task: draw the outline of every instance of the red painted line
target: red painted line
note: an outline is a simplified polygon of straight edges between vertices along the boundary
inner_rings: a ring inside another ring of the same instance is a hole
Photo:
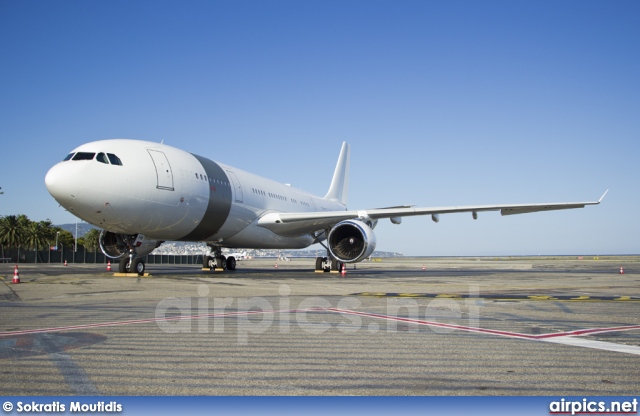
[[[504,331],[473,327],[452,324],[448,324],[431,321],[419,320],[408,318],[376,314],[363,312],[359,312],[334,308],[329,308],[329,310],[340,313],[364,316],[381,319],[405,322],[421,325],[460,330],[470,332],[483,333],[503,336],[524,339],[537,339],[538,335],[533,335]]]
[[[14,336],[32,334],[68,331],[104,327],[119,326],[160,322],[197,319],[233,317],[274,313],[325,312],[363,316],[378,319],[389,320],[427,326],[500,336],[520,339],[537,340],[542,340],[553,338],[588,335],[602,333],[635,330],[640,329],[640,325],[597,328],[586,329],[555,333],[535,335],[452,324],[386,315],[334,308],[309,308],[304,309],[253,311],[234,312],[180,316],[154,318],[107,322],[60,327],[13,331],[0,332],[0,337]]]
[[[340,313],[370,317],[380,319],[391,320],[411,323],[428,326],[461,330],[463,331],[489,334],[509,337],[522,339],[539,340],[550,338],[587,335],[601,333],[634,330],[640,329],[640,325],[624,326],[586,329],[547,334],[533,335],[504,331],[450,324],[441,323],[433,321],[420,320],[400,317],[355,311],[333,308],[327,308],[329,310]]]
[[[102,327],[119,326],[169,321],[227,317],[254,315],[273,313],[291,313],[315,311],[317,307],[303,310],[279,310],[255,311],[233,312],[213,314],[190,315],[186,316],[182,315],[178,316],[119,321],[98,323],[79,325],[60,327],[13,331],[0,332],[0,337],[23,335],[31,334],[44,333],[67,331]]]
[[[538,335],[539,338],[547,338],[569,336],[578,336],[596,334],[600,333],[615,332],[634,330],[640,329],[640,325],[633,325],[631,326],[608,327],[602,328],[595,328],[579,330],[557,333]]]

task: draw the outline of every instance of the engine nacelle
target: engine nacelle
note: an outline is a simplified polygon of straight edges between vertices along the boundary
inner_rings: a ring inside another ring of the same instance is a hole
[[[345,263],[354,263],[365,259],[371,255],[375,249],[376,243],[376,237],[371,228],[366,224],[361,221],[355,220],[346,220],[337,224],[330,232],[327,240],[329,249],[332,255],[339,261]]]
[[[114,259],[120,259],[130,254],[130,247],[134,248],[135,252],[138,257],[148,254],[161,245],[162,241],[146,239],[142,234],[131,235],[115,233],[103,230],[100,235],[99,242],[100,247],[103,253],[107,256]]]

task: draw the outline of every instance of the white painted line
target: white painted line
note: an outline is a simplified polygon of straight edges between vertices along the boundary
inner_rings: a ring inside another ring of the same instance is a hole
[[[594,340],[570,336],[554,338],[539,339],[540,341],[552,343],[568,345],[602,350],[626,353],[629,354],[640,355],[640,347],[638,346],[619,344]]]

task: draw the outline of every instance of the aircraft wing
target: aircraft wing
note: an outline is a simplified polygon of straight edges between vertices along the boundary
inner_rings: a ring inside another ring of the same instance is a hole
[[[410,206],[404,206],[363,210],[357,210],[322,212],[280,213],[275,212],[267,213],[258,220],[258,225],[271,230],[275,233],[284,236],[297,236],[311,233],[328,228],[344,220],[362,218],[380,219],[389,218],[395,222],[399,222],[399,218],[407,216],[432,215],[432,219],[437,223],[440,214],[471,212],[475,220],[478,212],[493,211],[500,211],[502,215],[511,215],[544,211],[582,208],[588,205],[596,205],[600,203],[608,191],[606,191],[598,201],[583,202],[546,203],[526,204],[488,205],[466,206],[436,207],[415,208]]]

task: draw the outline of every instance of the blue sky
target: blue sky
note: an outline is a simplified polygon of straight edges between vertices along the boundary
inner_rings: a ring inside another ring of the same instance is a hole
[[[640,3],[636,1],[181,1],[0,1],[0,134],[1,176],[0,215],[24,213],[34,220],[50,218],[55,223],[73,222],[75,218],[56,205],[43,184],[46,170],[83,142],[117,137],[159,141],[323,195],[327,189],[342,140],[352,144],[349,208],[361,209],[404,204],[431,206],[597,200],[607,188],[611,189],[602,205],[579,210],[502,217],[497,213],[482,213],[477,221],[464,214],[445,215],[437,225],[428,218],[406,218],[400,227],[383,220],[376,229],[379,249],[414,255],[620,254],[639,253],[640,104]]]

